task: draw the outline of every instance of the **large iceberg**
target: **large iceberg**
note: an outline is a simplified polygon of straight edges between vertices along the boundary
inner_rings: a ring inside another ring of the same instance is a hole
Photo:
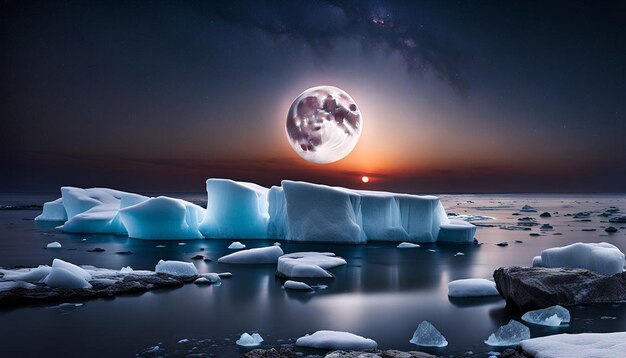
[[[37,220],[66,220],[61,229],[68,232],[128,234],[131,238],[148,239],[191,239],[208,238],[231,239],[261,239],[272,238],[296,241],[308,241],[350,243],[364,243],[368,241],[433,242],[472,243],[477,228],[472,224],[458,219],[448,219],[441,203],[437,197],[358,190],[285,180],[280,185],[268,189],[256,184],[222,179],[210,179],[206,181],[207,197],[207,209],[179,199],[164,197],[151,198],[140,195],[104,188],[83,189],[70,187],[62,187],[62,198],[44,204],[44,210]]]
[[[565,267],[586,269],[600,274],[611,275],[623,272],[625,260],[625,255],[615,246],[606,242],[596,243],[580,243],[580,242],[562,247],[558,247],[547,249],[542,252],[540,257],[533,258],[533,266],[541,266],[551,268]]]

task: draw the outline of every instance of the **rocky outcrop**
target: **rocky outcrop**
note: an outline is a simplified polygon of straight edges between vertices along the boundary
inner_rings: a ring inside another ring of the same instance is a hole
[[[578,304],[601,303],[612,303],[626,300],[626,273],[620,273],[610,276],[598,274],[584,269],[564,268],[520,267],[504,267],[496,270],[493,275],[498,290],[509,306],[514,307],[524,312],[556,305],[564,306]]]
[[[24,288],[14,288],[10,290],[0,292],[0,307],[63,302],[74,301],[81,301],[90,299],[112,297],[122,295],[143,293],[149,290],[164,288],[174,288],[182,286],[187,282],[193,281],[194,277],[178,277],[160,273],[148,275],[139,275],[129,274],[118,277],[109,277],[108,279],[116,282],[109,281],[105,283],[99,283],[97,279],[91,282],[93,288],[83,289],[74,289],[54,288],[41,284],[37,284],[37,287],[28,289]]]
[[[415,351],[406,352],[395,350],[377,350],[348,351],[342,350],[332,351],[324,355],[315,356],[309,355],[306,357],[311,358],[433,358],[437,357],[427,353]],[[298,356],[291,346],[284,346],[267,349],[256,349],[242,355],[242,358],[296,358]]]

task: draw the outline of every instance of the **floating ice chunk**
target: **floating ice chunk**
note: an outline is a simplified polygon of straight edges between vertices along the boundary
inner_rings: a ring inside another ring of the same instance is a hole
[[[254,333],[251,335],[247,333],[243,333],[239,339],[236,342],[237,345],[245,347],[257,346],[261,344],[264,340],[258,333]]]
[[[2,281],[4,282],[0,282],[0,292],[7,291],[17,288],[30,289],[37,287],[36,285],[23,281]]]
[[[202,278],[206,280],[210,283],[220,283],[221,281],[221,277],[219,274],[215,273],[202,273],[204,274],[200,274],[200,278]]]
[[[466,255],[462,252],[458,252],[454,254],[455,257],[460,256],[464,256]]]
[[[614,333],[593,333],[571,334],[560,334],[530,339],[521,342],[520,345],[524,352],[535,357],[574,358],[587,358],[591,357],[600,358],[605,358],[626,357],[626,332],[618,332]]]
[[[569,311],[565,308],[559,305],[555,305],[547,308],[527,312],[521,317],[524,321],[535,324],[549,326],[559,326],[562,324],[566,324],[570,322],[570,315]]]
[[[469,297],[492,296],[498,296],[499,294],[495,282],[485,279],[462,279],[453,281],[448,284],[448,296],[453,297]]]
[[[446,347],[448,343],[444,336],[428,321],[422,321],[418,326],[414,333],[410,343],[420,346],[429,347]]]
[[[542,267],[542,260],[541,256],[534,256],[532,262],[532,267]]]
[[[177,340],[177,344],[180,344],[189,342],[189,339],[182,339],[178,341]]]
[[[457,219],[449,219],[449,223],[441,224],[439,234],[437,241],[441,242],[456,243],[473,243],[474,238],[476,231],[476,226],[470,223],[463,220]]]
[[[267,227],[269,218],[268,209],[268,189],[253,183],[237,182],[226,179],[208,179],[206,183],[207,197],[207,213],[200,226],[200,230],[206,238],[228,238],[261,239],[267,237]]]
[[[58,242],[55,241],[55,242],[48,243],[46,247],[48,249],[58,249],[62,248],[62,245]]]
[[[400,249],[409,248],[418,248],[421,246],[418,244],[406,242],[403,242],[398,245],[397,244],[397,248],[402,248]]]
[[[203,215],[204,209],[194,204],[189,203],[182,200],[160,196],[156,198],[151,198],[142,202],[119,210],[121,221],[128,232],[129,237],[140,239],[150,239],[154,240],[159,239],[169,240],[188,239],[203,239],[202,235],[198,230],[198,220]]]
[[[346,264],[346,261],[342,258],[337,256],[333,253],[307,252],[300,252],[284,255],[278,259],[277,271],[281,274],[290,278],[330,278],[334,276],[326,270]]]
[[[306,335],[297,339],[296,346],[297,346],[321,349],[338,350],[353,350],[376,349],[378,344],[373,340],[347,332],[324,330],[320,330],[310,335]]]
[[[270,247],[257,248],[239,251],[222,257],[218,259],[218,263],[241,264],[267,264],[276,263],[278,260],[284,253],[279,246],[268,246]]]
[[[41,265],[36,268],[28,268],[12,270],[8,270],[0,269],[0,273],[4,273],[3,279],[13,281],[24,281],[32,283],[37,283],[42,282],[47,277],[51,270],[51,267],[46,265]]]
[[[529,328],[519,322],[514,320],[510,320],[508,324],[502,326],[495,332],[491,334],[485,342],[487,344],[491,346],[511,346],[516,345],[522,341],[530,338],[530,332]]]
[[[288,280],[284,283],[284,287],[285,289],[298,290],[312,290],[311,286],[303,282],[297,281]]]
[[[615,246],[611,244],[603,242],[599,243],[581,243],[577,243],[562,247],[557,247],[544,250],[541,254],[541,265],[545,267],[558,267],[581,268],[596,272],[600,274],[611,275],[623,272],[625,260],[624,254]]]
[[[228,249],[243,249],[247,246],[237,241],[232,243],[228,246]]]
[[[123,267],[120,271],[122,273],[131,273],[135,271],[129,266],[125,266],[127,267]]]
[[[43,208],[42,214],[41,214],[35,218],[35,221],[60,221],[65,222],[67,219],[67,215],[65,209],[63,205],[63,198],[59,198],[53,201],[44,203]]]
[[[180,276],[184,277],[195,276],[199,274],[196,268],[193,263],[169,260],[169,261],[160,260],[155,268],[155,273],[162,273],[169,274],[175,276]]]
[[[45,278],[44,283],[49,286],[54,288],[77,289],[83,289],[92,287],[90,283],[82,276],[78,274],[74,271],[69,270],[63,267],[54,267],[54,265],[49,275]]]

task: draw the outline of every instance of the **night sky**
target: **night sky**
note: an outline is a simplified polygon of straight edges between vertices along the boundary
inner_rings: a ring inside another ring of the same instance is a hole
[[[211,1],[0,1],[0,141],[2,146],[0,192],[55,191],[60,185],[105,186],[140,192],[203,191],[206,177],[224,177],[274,186],[283,179],[306,180],[324,184],[419,193],[528,192],[626,192],[626,2],[608,1]],[[295,97],[309,87],[325,84],[343,88],[357,101],[364,120],[363,134],[353,153],[341,161],[326,165],[306,163],[289,147],[284,128],[288,108]],[[369,184],[359,182],[362,175],[370,176]]]

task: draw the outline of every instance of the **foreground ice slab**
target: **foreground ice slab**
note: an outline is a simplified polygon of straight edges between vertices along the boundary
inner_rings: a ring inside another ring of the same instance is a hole
[[[565,267],[572,268],[583,268],[600,274],[611,275],[623,272],[624,268],[625,258],[624,254],[615,246],[605,242],[599,243],[577,243],[562,247],[557,247],[544,250],[541,254],[541,259],[533,258],[533,266],[541,266],[551,268]]]
[[[502,326],[495,332],[491,334],[485,342],[487,344],[491,346],[513,346],[517,344],[522,341],[530,338],[530,332],[529,328],[519,322],[514,320],[510,320],[508,324]]]
[[[247,347],[257,346],[261,344],[264,340],[258,333],[254,333],[251,335],[247,333],[243,333],[240,338],[236,341],[236,344],[240,346]]]
[[[335,254],[327,252],[323,253],[317,252],[298,252],[282,256],[278,259],[277,272],[287,278],[330,278],[334,277],[328,270],[348,263],[343,258],[335,256]]]
[[[207,196],[207,213],[199,228],[203,235],[208,238],[227,239],[231,238],[254,239],[260,239],[267,238],[267,227],[269,218],[268,209],[268,189],[252,183],[238,182],[226,179],[208,179],[206,183]]]
[[[446,347],[448,343],[444,336],[428,321],[422,321],[418,326],[414,333],[410,343],[420,346],[429,347]]]
[[[462,279],[453,281],[448,284],[448,297],[470,297],[493,296],[500,296],[495,283],[495,282],[485,279]]]
[[[279,246],[268,246],[270,247],[257,248],[239,251],[222,257],[218,259],[218,263],[239,264],[266,264],[277,263],[278,260],[284,253]]]
[[[524,321],[535,324],[547,326],[559,326],[562,324],[568,324],[571,318],[570,313],[567,309],[559,305],[548,307],[548,308],[531,311],[527,312],[521,317]]]
[[[561,334],[530,339],[521,342],[520,345],[523,351],[535,357],[541,358],[545,357],[556,358],[585,358],[589,357],[600,358],[605,358],[626,357],[626,332],[618,332],[614,333],[594,333],[572,334]]]
[[[164,273],[169,274],[175,276],[179,276],[183,277],[194,276],[198,274],[197,270],[193,263],[184,262],[178,261],[168,261],[160,260],[157,264],[155,268],[155,272],[160,273]]]
[[[310,335],[306,335],[297,339],[296,344],[297,346],[321,349],[338,350],[353,350],[376,349],[378,344],[373,340],[347,332],[324,330],[320,330]]]
[[[298,290],[310,291],[313,289],[309,285],[303,282],[290,280],[288,280],[284,283],[284,287],[285,289]]]

